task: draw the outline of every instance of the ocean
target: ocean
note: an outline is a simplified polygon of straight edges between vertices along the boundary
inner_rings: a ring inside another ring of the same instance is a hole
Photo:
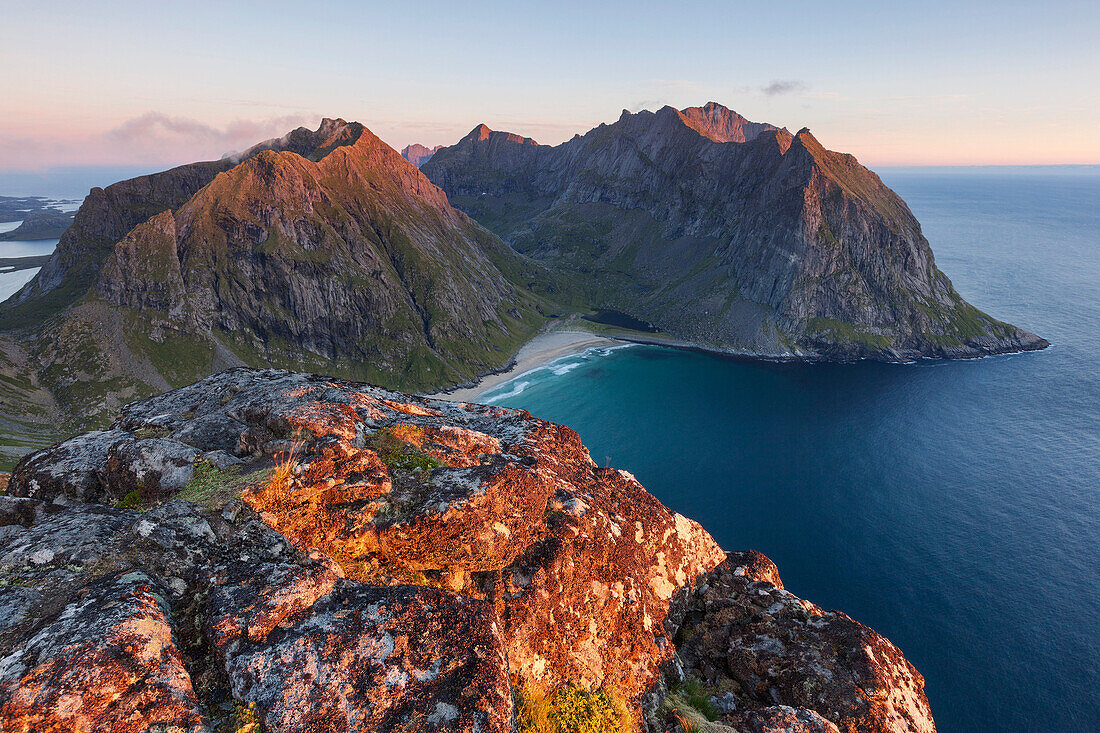
[[[758,549],[774,559],[789,590],[825,607],[843,611],[893,640],[923,674],[934,716],[941,732],[1100,730],[1100,167],[1073,168],[885,169],[879,175],[908,202],[933,246],[937,262],[967,300],[991,314],[1039,334],[1054,344],[1046,351],[966,361],[923,361],[911,364],[787,364],[745,361],[648,346],[600,349],[562,359],[491,390],[478,400],[516,407],[577,429],[597,462],[629,470],[666,505],[700,521],[726,549]]]

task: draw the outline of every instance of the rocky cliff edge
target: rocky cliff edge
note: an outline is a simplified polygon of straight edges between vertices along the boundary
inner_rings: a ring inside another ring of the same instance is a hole
[[[698,524],[665,508],[625,471],[598,467],[573,431],[512,409],[417,398],[361,384],[284,371],[236,369],[125,407],[111,429],[87,433],[22,459],[0,504],[0,725],[6,731],[236,731],[455,730],[505,733],[514,730],[579,730],[562,702],[575,702],[570,715],[596,715],[596,700],[614,700],[623,713],[605,728],[700,731],[935,731],[921,677],[890,642],[841,613],[824,611],[784,590],[775,566],[758,552],[725,553]],[[532,699],[550,706],[541,726],[532,724]]]

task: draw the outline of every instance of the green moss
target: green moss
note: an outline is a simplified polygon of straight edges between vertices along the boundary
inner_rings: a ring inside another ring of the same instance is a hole
[[[412,443],[401,439],[391,429],[385,428],[377,431],[367,440],[367,446],[376,452],[389,469],[419,470],[428,471],[443,466],[441,462],[432,456],[423,452]]]
[[[172,498],[193,502],[210,511],[217,510],[233,499],[237,498],[244,487],[265,482],[272,474],[274,469],[270,468],[243,475],[240,466],[234,466],[224,469],[218,468],[205,459],[200,458],[195,461],[192,477],[184,488]]]
[[[145,503],[144,498],[140,489],[133,489],[115,503],[115,507],[127,509],[137,509],[142,507]]]
[[[885,349],[890,348],[890,338],[884,335],[872,333],[863,328],[838,319],[814,317],[807,322],[806,329],[807,334],[818,334],[827,335],[837,342],[860,344],[868,348]]]

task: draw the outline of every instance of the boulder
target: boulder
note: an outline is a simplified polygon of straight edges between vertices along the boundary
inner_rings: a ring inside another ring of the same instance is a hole
[[[837,726],[813,711],[802,708],[794,708],[787,706],[772,706],[753,711],[746,716],[742,728],[748,733],[839,733]]]
[[[486,603],[434,588],[411,586],[377,587],[345,581],[331,561],[317,555],[299,565],[234,565],[216,579],[207,606],[208,638],[223,664],[236,699],[255,704],[266,729],[274,733],[298,731],[347,731],[436,730],[505,733],[511,730],[511,688],[505,649],[490,607]]]
[[[169,608],[162,589],[142,571],[103,576],[87,584],[80,598],[67,605],[57,618],[0,662],[0,729],[14,733],[102,731],[117,733],[155,729],[199,732],[206,730],[206,723],[174,639]]]
[[[710,574],[690,599],[688,611],[676,639],[686,672],[716,687],[733,687],[743,710],[786,706],[814,711],[845,733],[929,733],[936,729],[925,693],[923,677],[893,644],[869,628],[836,611],[826,611],[763,578],[774,575],[774,564],[761,562],[759,553],[731,553],[729,559]],[[772,712],[769,719],[782,719],[787,713]]]

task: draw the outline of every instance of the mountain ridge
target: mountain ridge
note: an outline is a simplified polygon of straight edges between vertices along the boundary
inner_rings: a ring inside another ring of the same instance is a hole
[[[464,210],[520,252],[589,281],[593,299],[704,347],[775,358],[904,360],[926,356],[965,357],[1046,347],[1046,340],[986,315],[966,303],[936,266],[931,249],[906,204],[852,156],[827,150],[805,127],[793,136],[783,128],[749,121],[714,102],[702,107],[629,113],[554,147],[510,142],[509,134],[480,130],[436,154],[422,170]]]
[[[310,368],[411,388],[447,387],[504,365],[542,322],[541,305],[549,276],[449,204],[445,193],[361,124],[326,118],[316,130],[302,128],[220,160],[189,165],[92,190],[47,265],[14,299],[0,306],[0,346],[12,377],[40,386],[89,425],[123,400],[159,392],[230,366],[276,364]],[[28,406],[15,396],[3,402],[14,418]],[[17,340],[30,348],[1,348]]]
[[[429,159],[436,152],[444,147],[443,145],[438,145],[432,148],[419,144],[410,144],[401,150],[400,155],[418,168]]]

